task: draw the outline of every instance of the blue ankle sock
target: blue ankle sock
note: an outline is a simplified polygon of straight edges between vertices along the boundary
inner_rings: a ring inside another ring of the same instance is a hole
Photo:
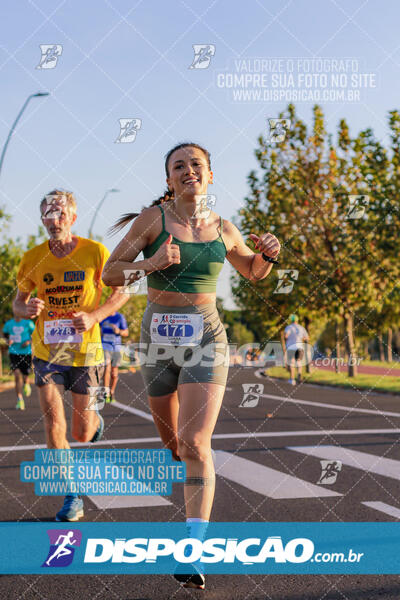
[[[203,541],[208,527],[209,521],[204,519],[198,518],[186,518],[186,525],[189,536]]]

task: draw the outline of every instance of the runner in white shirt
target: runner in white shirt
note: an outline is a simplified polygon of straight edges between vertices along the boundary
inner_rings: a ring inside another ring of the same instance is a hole
[[[285,328],[284,333],[286,344],[286,350],[289,354],[287,363],[290,369],[290,377],[289,382],[292,386],[296,384],[295,377],[295,369],[297,366],[297,380],[299,384],[302,379],[302,367],[301,362],[304,355],[304,343],[310,339],[305,328],[298,324],[298,316],[293,314],[289,317],[290,324]]]

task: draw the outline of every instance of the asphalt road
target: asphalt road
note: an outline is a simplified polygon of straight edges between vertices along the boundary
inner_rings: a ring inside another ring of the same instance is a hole
[[[212,517],[214,521],[392,521],[400,519],[400,471],[388,458],[399,462],[400,397],[306,385],[292,387],[281,381],[260,378],[255,369],[236,367],[230,370],[228,386],[213,441],[219,473]],[[400,576],[330,575],[259,575],[209,575],[205,592],[180,588],[171,575],[84,576],[70,575],[5,575],[0,578],[0,598],[32,600],[132,600],[184,598],[255,600],[383,600],[400,598]],[[0,393],[2,426],[0,432],[0,479],[2,486],[0,501],[0,521],[52,521],[63,500],[58,497],[36,497],[32,485],[18,481],[20,461],[33,460],[33,447],[45,441],[37,394],[35,388],[24,412],[16,411],[13,390]],[[111,447],[120,448],[161,447],[157,441],[140,441],[144,438],[157,438],[157,433],[149,414],[140,373],[121,375],[117,391],[118,405],[107,405],[104,410],[106,425],[104,440]],[[85,498],[85,521],[184,521],[182,486],[175,484],[173,493],[162,505],[140,506],[140,498],[131,499],[134,506],[118,506],[119,498],[106,498],[104,506],[96,499]],[[317,485],[321,475],[320,459],[342,460],[342,468],[334,485]],[[257,399],[244,400],[242,384],[263,384],[264,388],[256,406]]]

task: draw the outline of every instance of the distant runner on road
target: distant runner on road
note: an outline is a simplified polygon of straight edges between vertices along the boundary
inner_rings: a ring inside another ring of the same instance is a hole
[[[301,362],[304,356],[304,343],[310,339],[305,328],[298,324],[298,319],[297,315],[293,314],[289,318],[290,324],[285,328],[284,333],[286,344],[286,350],[289,352],[288,363],[290,370],[290,377],[289,382],[292,386],[296,384],[295,375],[295,368],[297,368],[297,381],[299,384],[302,380],[302,366]]]
[[[10,367],[14,374],[17,399],[16,409],[25,410],[25,403],[23,395],[30,398],[31,392],[31,387],[29,381],[29,376],[32,371],[32,360],[31,339],[35,324],[31,319],[22,319],[16,315],[13,319],[9,319],[5,324],[3,328],[3,333],[9,344],[9,349]]]

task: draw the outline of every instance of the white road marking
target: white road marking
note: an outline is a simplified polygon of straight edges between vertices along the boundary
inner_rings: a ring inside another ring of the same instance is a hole
[[[136,415],[153,422],[153,418],[151,414],[151,413],[146,412],[127,405],[119,402],[114,402],[111,406],[117,407],[128,412]]]
[[[99,448],[101,446],[108,446],[128,444],[135,443],[147,443],[160,442],[160,437],[148,437],[146,438],[131,438],[108,440],[102,440],[96,443],[96,448]],[[6,452],[11,451],[34,450],[47,448],[46,444],[29,444],[31,445],[9,446],[4,446],[0,447],[0,451]],[[71,442],[70,445],[72,447],[89,447],[87,443],[75,442]]]
[[[260,394],[261,397],[277,400],[282,402],[286,402],[296,404],[307,405],[320,407],[327,408],[335,410],[343,410],[347,412],[356,412],[361,413],[372,414],[376,416],[385,416],[400,417],[400,412],[384,411],[376,409],[367,409],[363,408],[351,407],[344,405],[333,404],[297,399],[269,394]]]
[[[137,508],[141,507],[164,506],[171,505],[172,503],[164,497],[158,495],[156,496],[137,496],[132,495],[128,496],[87,496],[98,507],[96,508],[107,510],[121,508]]]
[[[251,490],[268,497],[278,499],[310,498],[334,496],[341,496],[341,494],[329,489],[308,482],[288,474],[276,470],[247,459],[222,451],[216,451],[216,473],[235,483],[239,484]]]
[[[381,429],[375,428],[369,429],[353,429],[309,430],[294,430],[271,432],[255,432],[214,434],[211,439],[250,439],[267,438],[301,436],[319,436],[323,437],[327,436],[348,435],[362,435],[375,434],[379,435],[386,434],[400,434],[400,429],[394,428]],[[129,438],[106,440],[102,440],[96,443],[96,447],[130,444],[136,444],[160,442],[160,437],[147,437],[143,438]],[[0,447],[0,452],[20,451],[42,449],[46,448],[46,444],[29,444],[31,445],[3,446]],[[72,442],[70,447],[88,447],[88,443]]]
[[[358,451],[343,447],[333,446],[322,446],[291,446],[289,449],[311,456],[332,460],[338,460],[348,466],[390,478],[400,480],[400,461],[364,452]]]
[[[362,502],[362,504],[366,506],[374,509],[394,517],[398,519],[400,519],[400,509],[392,506],[380,501],[370,501],[368,502]]]

